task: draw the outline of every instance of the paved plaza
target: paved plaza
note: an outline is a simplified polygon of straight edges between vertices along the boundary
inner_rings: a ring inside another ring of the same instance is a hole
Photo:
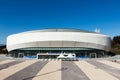
[[[21,59],[17,60],[11,59],[8,59],[4,60],[0,60],[0,80],[120,80],[120,61],[114,62],[113,62],[110,60],[88,60],[72,61],[68,61],[54,60],[23,60]]]

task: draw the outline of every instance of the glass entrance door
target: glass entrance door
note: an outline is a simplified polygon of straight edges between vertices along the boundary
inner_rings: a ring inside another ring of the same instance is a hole
[[[24,53],[18,53],[18,58],[23,58],[24,57]]]
[[[97,54],[95,53],[90,53],[90,58],[97,58]]]

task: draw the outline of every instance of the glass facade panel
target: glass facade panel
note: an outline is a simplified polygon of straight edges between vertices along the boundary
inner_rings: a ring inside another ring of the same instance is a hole
[[[61,47],[63,48],[59,47],[55,48],[57,47],[53,48],[55,47],[50,48],[52,47],[48,48],[50,47],[33,47],[31,48],[23,48],[11,51],[10,54],[11,56],[15,57],[19,57],[19,54],[22,53],[24,54],[24,57],[31,57],[32,55],[32,59],[34,57],[35,58],[38,53],[41,54],[59,54],[63,53],[67,54],[71,53],[69,54],[76,54],[76,57],[79,58],[91,58],[91,56],[94,52],[95,56],[96,57],[103,57],[107,54],[104,54],[107,52],[100,50],[88,48],[82,48],[76,47],[78,48],[72,47],[67,47],[69,48],[65,47]],[[51,55],[52,57],[50,58],[53,58],[53,55]],[[42,55],[41,57],[43,57]],[[46,57],[48,57],[47,55]]]

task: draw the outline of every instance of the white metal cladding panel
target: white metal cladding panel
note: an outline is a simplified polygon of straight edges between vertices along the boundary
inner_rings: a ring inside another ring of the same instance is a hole
[[[110,47],[109,49],[105,48],[108,46],[100,45],[101,44],[88,43],[84,42],[86,43],[82,42],[74,42],[70,41],[72,42],[66,41],[59,41],[57,42],[56,40],[55,43],[60,44],[59,46],[55,44],[53,44],[55,42],[52,41],[43,41],[45,42],[39,41],[41,42],[33,42],[18,44],[10,46],[6,46],[8,47],[8,51],[15,50],[16,49],[23,48],[36,47],[80,47],[91,48],[98,49],[102,50],[109,51]],[[45,43],[49,44],[47,45],[43,43]]]
[[[63,46],[63,42],[61,41],[58,42],[58,41],[51,41],[51,42],[49,42],[50,45],[49,45],[49,47],[62,47]],[[40,44],[40,45],[42,45]],[[43,44],[43,45],[45,45]],[[41,46],[41,47],[43,47]]]
[[[105,35],[92,33],[88,33],[74,32],[39,32],[37,33],[22,33],[9,36],[8,35],[7,42],[7,47],[10,46],[16,45],[19,44],[32,42],[47,41],[69,41],[82,42],[91,43],[98,44],[110,47],[111,43],[111,41],[109,37]],[[58,46],[60,45],[58,44],[62,45],[59,43],[50,43],[55,45]],[[68,46],[74,45],[72,42],[68,44],[70,45]],[[51,44],[44,43],[46,44],[46,46]],[[64,47],[65,42],[63,45]],[[38,45],[40,46],[39,43]]]
[[[15,35],[9,36],[7,40],[7,44],[10,45],[21,43],[29,42],[38,41],[74,41],[87,42],[96,43],[100,44],[103,43],[101,44],[106,45],[107,40],[108,42],[107,38],[108,40],[107,36],[99,34],[88,33],[84,33],[70,32],[41,32],[37,33],[28,33]]]

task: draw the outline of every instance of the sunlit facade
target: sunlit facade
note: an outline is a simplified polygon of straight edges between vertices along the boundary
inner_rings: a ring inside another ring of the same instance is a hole
[[[103,57],[107,56],[107,52],[109,52],[111,48],[111,40],[109,36],[102,34],[94,32],[86,31],[75,29],[45,29],[41,30],[37,30],[25,32],[20,33],[11,35],[7,37],[7,48],[11,56],[16,57],[22,57],[27,58],[25,57],[34,58],[36,57],[41,58],[55,58],[62,53],[66,55],[69,54],[75,54],[76,58],[90,58],[99,57]],[[36,55],[40,54],[39,55],[39,56]]]

